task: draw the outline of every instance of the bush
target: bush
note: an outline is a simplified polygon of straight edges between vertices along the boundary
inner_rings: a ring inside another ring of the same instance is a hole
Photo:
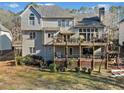
[[[91,74],[92,71],[90,67],[88,70],[88,74]]]
[[[79,73],[80,71],[80,67],[75,67],[75,71]]]
[[[56,68],[57,72],[60,72],[60,65],[56,65]]]
[[[40,67],[44,62],[43,58],[40,56],[32,55],[28,55],[26,56],[25,57],[25,61],[26,65],[28,65],[39,66]]]
[[[68,65],[71,66],[72,66],[74,62],[75,62],[73,58],[68,60]]]
[[[86,72],[87,70],[86,66],[85,68],[84,66],[82,69],[82,72]]]
[[[63,72],[67,72],[67,68],[65,67],[63,67]]]
[[[67,70],[67,68],[62,65],[56,65],[56,68],[58,72],[66,72]]]
[[[24,61],[24,57],[20,56],[17,56],[16,59],[17,65],[25,65]]]
[[[25,63],[30,62],[31,62],[31,57],[29,56],[25,56],[23,59],[23,60]]]
[[[51,72],[56,72],[57,71],[57,67],[56,64],[53,63],[49,65],[49,68]]]

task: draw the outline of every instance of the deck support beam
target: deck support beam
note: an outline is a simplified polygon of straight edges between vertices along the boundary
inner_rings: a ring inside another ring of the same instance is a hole
[[[79,40],[79,66],[81,70],[81,40]]]
[[[55,48],[55,38],[53,38],[53,62],[55,65],[55,55],[56,57]]]
[[[108,64],[109,58],[108,45],[106,47],[106,60],[105,65],[105,69],[108,69]]]
[[[95,66],[94,61],[94,49],[95,51],[94,44],[94,39],[93,42],[93,47],[92,45],[93,51],[91,64],[91,69],[94,70],[94,64]]]
[[[68,61],[68,46],[67,41],[68,43],[67,38],[67,34],[65,38],[66,38],[65,41],[66,39],[65,50],[65,59],[66,57],[65,62],[65,66],[67,69],[68,65],[67,67]]]

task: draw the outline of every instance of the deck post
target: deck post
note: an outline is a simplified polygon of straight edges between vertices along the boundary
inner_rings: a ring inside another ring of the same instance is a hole
[[[81,70],[81,38],[79,38],[79,66]]]
[[[66,38],[65,47],[65,58],[66,56],[65,62],[65,66],[67,69],[68,65],[67,67],[68,57],[68,48],[67,41],[68,43],[67,39],[67,35],[66,34]]]
[[[108,69],[108,61],[109,55],[108,48],[108,44],[106,47],[106,60],[105,65],[105,69]]]
[[[120,46],[118,46],[118,50],[117,57],[117,68],[119,68],[119,63],[120,59],[119,61],[120,50]]]
[[[55,65],[55,38],[53,38],[53,62]]]
[[[91,69],[94,70],[94,44],[93,46],[93,52],[91,65]]]
[[[91,64],[91,69],[94,70],[94,49],[95,51],[94,46],[94,44],[95,42],[93,37],[93,46],[92,47],[93,51]]]

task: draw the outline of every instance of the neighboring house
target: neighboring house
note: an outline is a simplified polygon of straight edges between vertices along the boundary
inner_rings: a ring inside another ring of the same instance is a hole
[[[20,16],[21,17],[21,21],[22,39],[23,37],[22,44],[22,56],[25,56],[29,54],[33,54],[41,56],[47,61],[49,60],[53,60],[54,58],[55,57],[59,59],[65,58],[67,56],[70,58],[78,58],[80,55],[81,53],[81,57],[84,57],[87,53],[92,54],[93,39],[95,35],[95,40],[98,40],[94,42],[95,50],[96,51],[101,50],[100,48],[105,46],[106,45],[103,40],[103,34],[105,30],[105,25],[103,24],[104,18],[104,8],[101,8],[99,14],[99,16],[89,16],[91,17],[85,16],[75,15],[70,14],[69,12],[57,6],[43,6],[33,5],[31,4],[22,12]],[[81,36],[84,42],[80,44],[81,48],[79,48],[79,42],[78,40]]]
[[[11,45],[12,41],[12,38],[11,31],[6,28],[1,24],[0,25],[0,51],[4,51],[2,52],[12,50],[12,43]]]
[[[122,47],[124,44],[124,19],[120,21],[119,24],[119,43]]]

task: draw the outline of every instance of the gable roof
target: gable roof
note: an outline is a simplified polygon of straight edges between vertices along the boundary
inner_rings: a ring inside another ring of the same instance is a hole
[[[58,6],[54,5],[50,6],[43,6],[45,5],[41,6],[42,5],[38,6],[35,6],[35,9],[44,17],[50,18],[59,17],[74,17],[71,15],[72,14],[62,8]]]
[[[25,10],[21,13],[22,15],[24,11],[28,8],[32,7],[41,15],[43,16],[41,17],[48,18],[73,18],[73,15],[68,11],[67,11],[64,9],[58,6],[54,5],[49,6],[43,5],[38,5],[30,4],[30,6],[29,4],[27,8],[25,8]]]

